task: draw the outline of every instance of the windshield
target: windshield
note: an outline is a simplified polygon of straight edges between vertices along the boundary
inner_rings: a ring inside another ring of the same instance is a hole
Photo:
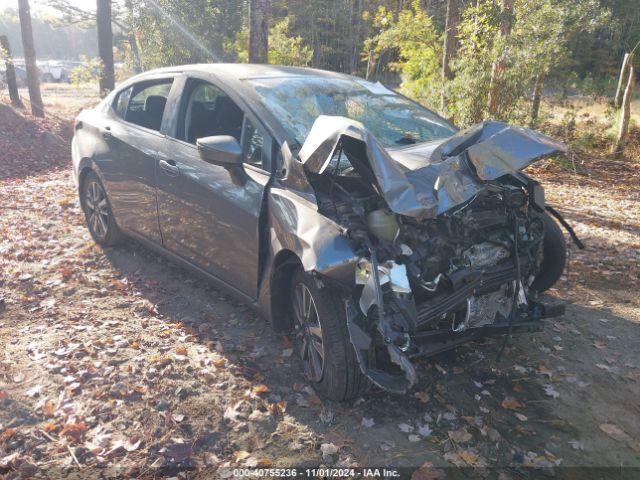
[[[291,77],[257,78],[247,80],[257,93],[264,107],[278,120],[289,135],[302,145],[316,118],[321,115],[342,116],[361,122],[385,147],[395,147],[431,141],[449,137],[456,132],[452,126],[434,113],[399,95],[380,84],[356,79],[334,79],[309,76]]]

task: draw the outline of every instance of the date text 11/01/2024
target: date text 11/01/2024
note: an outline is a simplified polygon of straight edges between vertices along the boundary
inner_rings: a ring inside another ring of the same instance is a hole
[[[231,473],[231,478],[332,478],[400,478],[401,474],[398,469],[386,468],[307,468],[303,469],[291,468],[261,468],[255,469],[242,468],[238,469],[233,469]]]

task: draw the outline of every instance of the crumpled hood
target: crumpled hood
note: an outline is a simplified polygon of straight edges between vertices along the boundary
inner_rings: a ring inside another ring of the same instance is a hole
[[[423,148],[395,150],[387,150],[378,141],[361,123],[344,117],[320,116],[316,120],[298,155],[306,171],[323,174],[340,142],[350,159],[358,159],[353,166],[362,175],[371,179],[391,210],[396,213],[420,219],[433,218],[458,205],[464,204],[485,188],[484,181],[495,180],[505,175],[514,174],[537,160],[555,155],[566,150],[564,145],[538,132],[500,122],[485,122],[461,131],[439,144],[427,144]],[[423,155],[424,163],[418,160]]]

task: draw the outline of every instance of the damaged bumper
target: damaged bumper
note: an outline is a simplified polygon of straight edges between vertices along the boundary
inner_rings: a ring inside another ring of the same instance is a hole
[[[540,331],[544,324],[542,320],[564,314],[564,305],[545,304],[537,301],[529,301],[522,295],[503,313],[502,320],[495,321],[502,300],[511,300],[500,291],[504,285],[513,285],[517,280],[517,274],[514,269],[507,267],[492,268],[461,286],[454,291],[438,295],[432,300],[416,306],[413,302],[403,280],[391,281],[392,275],[388,273],[388,266],[379,267],[380,288],[372,281],[365,282],[358,304],[348,299],[345,304],[347,323],[350,340],[355,349],[360,369],[376,386],[395,393],[403,393],[415,383],[417,374],[410,360],[415,357],[429,357],[455,348],[467,342],[489,335],[505,335],[515,333],[530,333]],[[386,366],[374,361],[376,340],[378,347],[386,350]],[[395,277],[402,277],[403,270],[396,268]],[[384,307],[385,298],[391,305]],[[429,328],[434,324],[439,324],[439,328]],[[387,291],[383,293],[382,286],[387,286]],[[363,273],[356,273],[357,277],[362,277]]]

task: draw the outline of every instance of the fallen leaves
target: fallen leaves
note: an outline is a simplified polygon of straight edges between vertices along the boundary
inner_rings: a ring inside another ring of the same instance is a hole
[[[0,435],[0,442],[3,442],[10,438],[17,431],[16,428],[7,428],[1,432]]]
[[[55,414],[57,408],[57,404],[53,400],[47,399],[43,404],[41,408],[42,414],[46,417],[53,417]]]
[[[445,471],[441,469],[435,468],[432,462],[425,462],[420,468],[413,472],[410,480],[442,480],[447,477]]]
[[[181,463],[185,461],[192,456],[192,448],[189,444],[182,442],[172,442],[164,446],[160,451],[170,463]]]
[[[269,392],[269,387],[263,384],[257,384],[259,385],[254,385],[251,390],[253,395],[261,395]]]
[[[326,461],[331,459],[331,456],[337,454],[339,450],[338,446],[332,443],[323,443],[320,447],[323,459]]]
[[[524,422],[528,421],[528,417],[526,415],[519,413],[515,413],[516,418],[522,422]]]
[[[128,452],[132,452],[137,450],[140,446],[143,440],[139,439],[126,439],[123,445],[123,448]]]
[[[559,398],[560,395],[558,391],[551,385],[544,385],[543,389],[546,395],[551,397],[555,399]]]
[[[567,443],[575,450],[584,450],[584,444],[581,442],[577,440],[572,440]]]
[[[467,431],[466,427],[462,427],[461,429],[448,432],[448,435],[451,440],[458,444],[463,443],[467,443],[472,439],[472,435]]]
[[[487,465],[486,460],[479,455],[474,449],[468,449],[457,452],[449,452],[445,453],[444,458],[458,467],[484,467]]]
[[[49,421],[42,424],[42,428],[45,432],[49,433],[54,432],[60,428],[58,424],[54,422]]]
[[[398,426],[401,432],[406,433],[412,432],[414,429],[414,427],[406,423],[400,423]]]
[[[34,386],[28,390],[27,389],[26,395],[31,398],[33,398],[40,395],[41,389],[42,391],[42,386],[40,385],[36,385]]]
[[[361,425],[366,428],[370,428],[374,426],[375,424],[373,418],[369,418],[363,417],[361,421]]]
[[[65,424],[60,432],[60,436],[65,436],[77,442],[81,440],[85,433],[89,428],[87,424],[83,422],[72,422]]]
[[[268,411],[272,414],[270,415],[276,416],[280,414],[284,414],[286,412],[288,404],[286,400],[282,400],[277,402],[269,404],[268,409]]]
[[[502,408],[510,410],[515,410],[520,409],[524,406],[513,397],[505,397],[501,404]]]
[[[425,391],[421,391],[414,393],[414,397],[418,399],[420,402],[424,403],[428,403],[430,399],[430,395]]]
[[[218,359],[214,359],[213,362],[212,362],[215,367],[220,368],[224,367],[226,364],[226,359],[224,358],[216,358]]]
[[[615,424],[609,423],[605,423],[599,425],[600,430],[610,437],[618,441],[625,442],[630,442],[632,439],[622,428]]]
[[[428,424],[423,424],[425,425],[419,425],[418,428],[418,434],[424,438],[430,437],[433,432],[433,431]]]
[[[471,466],[476,466],[480,462],[480,458],[478,454],[470,450],[466,450],[459,453],[459,457],[467,464]]]

